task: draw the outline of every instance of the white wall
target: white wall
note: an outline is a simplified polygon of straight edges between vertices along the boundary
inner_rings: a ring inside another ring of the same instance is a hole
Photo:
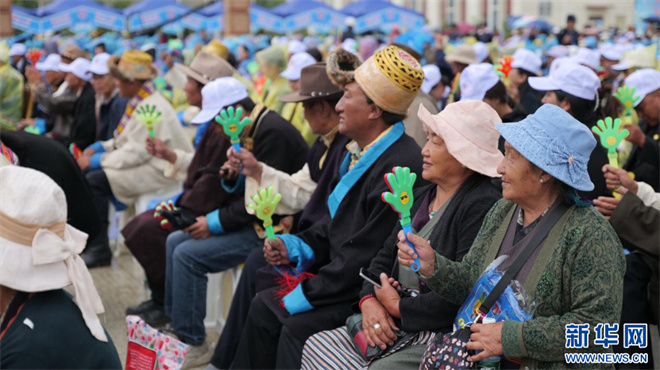
[[[570,14],[576,15],[577,21],[576,27],[581,31],[589,22],[591,17],[601,17],[603,21],[603,27],[609,27],[613,26],[626,27],[632,24],[634,9],[634,0],[610,0],[606,1],[600,0],[538,0],[534,1],[526,0],[512,0],[512,14],[517,15],[522,15],[539,16],[540,4],[542,1],[550,4],[550,16],[544,17],[552,24],[563,29],[566,23],[566,17]]]

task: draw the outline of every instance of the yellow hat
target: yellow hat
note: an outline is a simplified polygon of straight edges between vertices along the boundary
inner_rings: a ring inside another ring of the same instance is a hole
[[[119,79],[132,81],[137,80],[150,80],[158,76],[158,71],[152,66],[153,58],[148,54],[144,52],[135,50],[128,50],[123,53],[121,57],[117,56],[112,56],[108,61],[108,67],[112,76]]]
[[[391,113],[404,115],[419,91],[424,78],[424,73],[418,61],[409,54],[396,46],[390,45],[372,56],[355,70],[354,76],[356,81],[368,97],[379,107]]]
[[[221,41],[217,40],[213,40],[202,50],[217,56],[225,60],[227,60],[229,54],[229,50]]]

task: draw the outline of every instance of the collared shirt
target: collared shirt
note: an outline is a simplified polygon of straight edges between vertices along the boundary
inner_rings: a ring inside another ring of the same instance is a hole
[[[346,145],[346,148],[349,152],[351,156],[351,162],[349,166],[349,172],[363,155],[381,139],[384,137],[392,130],[393,126],[391,126],[385,130],[373,141],[362,149],[359,146],[354,140],[350,142]]]
[[[524,228],[524,212],[522,206],[518,214],[517,221],[517,229],[514,240],[514,243],[517,243],[530,233],[540,221],[550,208],[550,207],[545,210],[538,218]]]
[[[336,136],[336,135],[338,131],[338,126],[336,126],[336,127],[326,134],[321,136],[322,141],[326,147],[326,149],[319,161],[319,169],[323,169],[323,166],[331,145]]]

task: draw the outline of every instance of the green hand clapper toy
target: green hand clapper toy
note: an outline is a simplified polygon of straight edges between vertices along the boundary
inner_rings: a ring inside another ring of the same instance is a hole
[[[156,111],[156,105],[146,105],[139,107],[136,111],[137,115],[136,118],[141,122],[147,126],[149,136],[153,139],[155,138],[154,125],[162,120],[162,115],[160,111]]]
[[[623,140],[629,135],[629,131],[626,129],[620,130],[621,124],[621,120],[617,118],[613,120],[611,117],[607,117],[603,120],[597,120],[597,126],[592,127],[592,131],[599,136],[601,145],[608,150],[609,163],[612,167],[619,168],[616,149]]]
[[[267,234],[267,238],[272,241],[276,239],[276,237],[272,225],[273,225],[272,216],[274,213],[277,206],[281,199],[281,194],[275,193],[273,187],[269,186],[268,188],[260,188],[257,193],[252,196],[253,202],[249,203],[248,207],[254,210],[257,218],[259,218],[262,222]]]
[[[233,147],[240,154],[240,136],[246,126],[248,126],[251,122],[250,118],[246,117],[241,120],[240,118],[243,113],[243,108],[240,107],[235,110],[233,106],[222,110],[218,116],[216,116],[215,121],[223,127],[225,134],[229,136]]]
[[[400,221],[407,243],[416,254],[418,254],[413,244],[408,239],[408,234],[413,232],[411,225],[411,220],[410,211],[413,205],[414,200],[413,195],[413,186],[416,180],[416,174],[410,172],[410,169],[406,167],[394,167],[392,172],[385,175],[385,180],[391,192],[382,192],[382,200],[390,205],[399,215]],[[415,272],[419,271],[420,265],[419,259],[415,258],[415,262],[411,265],[411,269]]]
[[[614,95],[620,102],[624,105],[625,111],[624,115],[627,117],[632,115],[632,111],[636,102],[641,98],[635,95],[635,87],[624,86],[623,87],[619,87]]]

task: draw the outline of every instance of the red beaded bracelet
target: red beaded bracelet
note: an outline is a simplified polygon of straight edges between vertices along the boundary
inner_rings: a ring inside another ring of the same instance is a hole
[[[361,307],[364,301],[371,298],[375,298],[375,296],[370,294],[368,294],[361,298],[359,302],[359,308],[361,312]]]

